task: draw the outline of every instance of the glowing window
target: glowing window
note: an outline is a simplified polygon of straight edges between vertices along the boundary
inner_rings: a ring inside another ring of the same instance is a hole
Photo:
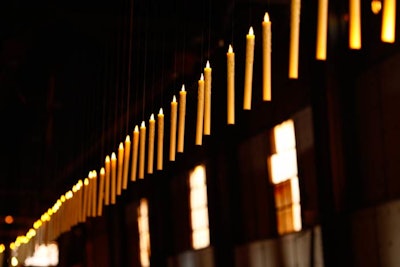
[[[292,120],[288,120],[274,127],[272,134],[273,134],[272,142],[273,152],[269,159],[270,175],[271,181],[274,185],[274,192],[278,233],[283,234],[302,230],[301,216],[300,195],[298,175],[296,146],[295,137],[294,124]]]
[[[207,247],[210,245],[209,220],[208,214],[207,193],[206,181],[205,168],[203,165],[199,165],[192,171],[189,178],[190,192],[189,201],[190,199],[190,206],[192,237],[192,247],[195,249],[199,249]]]
[[[150,257],[151,253],[150,246],[150,235],[149,228],[148,207],[148,203],[146,199],[141,199],[140,202],[138,209],[138,222],[139,238],[140,258],[140,262],[142,267],[146,267],[150,266]]]
[[[35,246],[34,254],[30,257],[25,258],[24,266],[57,266],[59,261],[59,254],[58,247],[57,243],[53,242],[52,242],[48,244],[47,245],[43,244]]]

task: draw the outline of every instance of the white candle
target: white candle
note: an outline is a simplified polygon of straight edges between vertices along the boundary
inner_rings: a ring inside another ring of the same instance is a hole
[[[271,28],[272,24],[269,18],[269,14],[266,12],[264,16],[264,19],[262,23],[262,33],[263,55],[263,101],[271,101],[271,45],[272,47],[271,38]]]
[[[211,100],[212,80],[212,69],[210,66],[210,64],[208,60],[204,69],[204,117],[203,134],[206,135],[210,135],[211,131]]]
[[[381,38],[382,42],[393,43],[395,42],[395,37],[396,15],[396,0],[383,0],[382,19]]]
[[[290,31],[289,64],[289,79],[297,79],[298,77],[299,50],[300,25],[300,18],[301,0],[291,0],[291,8],[290,27]]]
[[[131,136],[127,135],[125,140],[124,155],[124,160],[123,169],[124,167],[123,176],[123,180],[122,189],[127,189],[128,181],[128,175],[130,156],[131,144],[130,137]]]
[[[98,216],[102,216],[103,204],[104,192],[105,174],[105,169],[103,166],[100,170],[100,174],[99,189],[99,193],[97,209],[97,214]]]
[[[116,202],[116,185],[117,167],[117,158],[115,152],[112,152],[111,159],[111,193],[110,191],[111,197],[111,204],[115,204]]]
[[[177,148],[177,152],[181,153],[184,152],[184,143],[185,127],[186,107],[186,94],[185,87],[183,84],[181,90],[179,93],[180,97],[179,98],[179,108],[178,127],[178,135]]]
[[[138,154],[139,136],[139,129],[137,125],[136,125],[133,132],[133,151],[131,167],[131,181],[136,181],[137,173]]]
[[[327,47],[327,43],[328,21],[328,0],[319,0],[318,5],[318,17],[317,30],[316,51],[316,59],[319,60],[326,60]]]
[[[110,203],[110,186],[111,168],[110,157],[108,154],[105,159],[105,198],[104,203],[105,205],[109,205]]]
[[[227,124],[231,124],[231,125],[235,124],[235,91],[234,93],[235,87],[235,54],[233,51],[232,45],[229,45],[229,46],[227,54]]]
[[[352,49],[361,49],[361,5],[360,0],[349,0],[349,48]]]
[[[138,177],[139,179],[143,179],[144,178],[145,160],[145,155],[146,137],[146,128],[145,123],[143,120],[140,127],[140,135],[139,140],[140,138],[139,146],[140,144],[139,150],[140,148],[139,165],[139,172]]]
[[[160,108],[157,121],[158,125],[157,145],[157,170],[162,170],[163,168],[163,154],[164,130],[164,116],[162,108]]]
[[[152,174],[153,172],[154,153],[154,149],[155,133],[155,123],[154,114],[151,114],[149,121],[149,131],[148,150],[148,154],[147,173]]]
[[[254,32],[252,27],[251,26],[248,33],[246,36],[246,48],[245,67],[244,88],[243,110],[249,110],[251,109],[252,93],[252,85],[253,73],[254,53],[255,37]]]
[[[177,120],[177,104],[175,95],[173,96],[173,100],[171,103],[171,110],[170,129],[170,147],[169,160],[171,161],[175,161],[176,143]]]
[[[204,78],[203,73],[202,73],[198,82],[198,86],[197,109],[197,116],[196,129],[196,133],[195,144],[198,145],[202,145],[203,126],[204,114]]]
[[[124,155],[124,147],[122,142],[120,142],[118,150],[118,154],[117,163],[118,164],[117,171],[117,188],[116,193],[117,195],[121,195],[122,191],[122,177],[123,173]]]

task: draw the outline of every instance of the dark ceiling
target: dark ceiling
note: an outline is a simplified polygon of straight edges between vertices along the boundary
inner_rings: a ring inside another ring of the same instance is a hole
[[[130,0],[108,1],[21,1],[3,1],[0,5],[0,112],[1,119],[0,190],[0,243],[13,241],[17,235],[26,233],[29,228],[55,201],[80,179],[84,178],[90,170],[100,168],[106,154],[111,153],[133,128],[133,122],[139,120],[150,106],[157,109],[168,95],[165,91],[176,85],[175,81],[198,74],[205,61],[231,24],[233,1],[211,1],[195,2],[181,0],[169,1],[136,1]],[[7,215],[14,215],[15,223],[7,226],[3,218]],[[144,98],[147,106],[142,105]],[[249,12],[246,6],[243,12]]]

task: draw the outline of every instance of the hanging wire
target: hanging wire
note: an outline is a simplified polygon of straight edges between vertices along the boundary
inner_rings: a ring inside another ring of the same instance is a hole
[[[127,78],[128,74],[126,71],[126,66],[129,59],[127,55],[128,45],[129,39],[129,27],[128,29],[129,16],[126,14],[127,6],[129,7],[128,0],[127,0],[122,3],[122,7],[121,16],[122,16],[121,23],[121,44],[122,48],[121,49],[121,75],[120,98],[120,117],[119,119],[120,127],[123,126],[122,117],[124,113],[125,115],[124,109],[126,106],[126,94],[127,90],[125,85]],[[124,131],[120,131],[119,134],[122,132]],[[125,124],[125,129],[127,126]]]
[[[131,75],[132,55],[132,49],[133,29],[133,0],[130,0],[130,4],[129,23],[129,39],[128,56],[128,60],[127,89],[127,95],[126,100],[127,98],[126,104],[127,108],[125,109],[127,110],[126,114],[126,136],[128,133],[129,128],[130,110],[130,101],[131,81]]]
[[[114,147],[117,147],[117,142],[118,142],[117,138],[117,134],[119,126],[118,119],[118,106],[120,83],[119,85],[120,79],[120,52],[120,48],[122,36],[121,37],[122,34],[120,29],[117,30],[116,46],[115,47],[116,59],[115,70],[116,68],[115,83],[115,88],[114,119]],[[121,13],[117,20],[118,27],[121,23]]]
[[[104,84],[103,88],[103,92],[102,117],[102,128],[101,149],[101,159],[105,159],[105,139],[104,137],[106,129],[106,107],[107,103],[106,99],[108,99],[107,94],[107,89],[109,86],[108,82],[109,76],[109,66],[110,62],[109,57],[109,50],[108,52],[109,47],[108,38],[106,38],[104,53],[104,71],[103,78],[104,76],[103,84]]]
[[[212,0],[209,0],[208,19],[208,52],[207,50],[208,55],[208,59],[210,58],[211,42],[211,18],[212,18],[211,14],[212,8],[211,9],[212,5]]]
[[[145,98],[146,86],[147,68],[147,46],[148,30],[149,26],[148,25],[148,14],[146,14],[145,17],[145,27],[144,54],[144,58],[143,82],[142,104],[142,121],[144,121],[145,105]],[[148,8],[146,8],[146,11],[148,11]]]

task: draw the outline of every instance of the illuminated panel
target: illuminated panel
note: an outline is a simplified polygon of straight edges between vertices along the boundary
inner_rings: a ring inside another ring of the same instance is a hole
[[[274,185],[274,192],[276,212],[278,233],[283,234],[302,230],[300,196],[297,160],[297,155],[295,137],[294,124],[292,120],[288,120],[274,127],[273,132],[273,146],[276,152],[272,154],[269,159],[270,165],[270,173],[271,181]]]
[[[150,241],[149,223],[148,212],[148,204],[146,199],[141,199],[140,204],[138,208],[138,224],[139,236],[140,258],[140,262],[142,267],[146,267],[150,266],[150,254],[151,256]]]
[[[204,166],[201,165],[196,167],[190,175],[189,183],[190,185],[190,192],[189,201],[190,199],[192,238],[192,247],[195,249],[199,249],[207,247],[210,245],[209,220],[208,213],[207,196],[207,192],[205,170]]]

